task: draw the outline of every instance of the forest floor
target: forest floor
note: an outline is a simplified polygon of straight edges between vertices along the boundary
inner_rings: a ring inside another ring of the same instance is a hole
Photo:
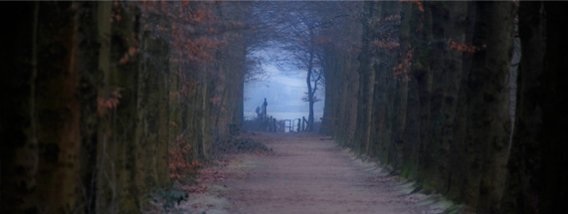
[[[281,134],[257,134],[252,138],[263,143],[273,151],[267,152],[252,152],[231,154],[212,166],[203,168],[197,179],[197,184],[190,192],[188,200],[183,202],[174,209],[174,213],[197,213],[202,214],[229,213],[258,214],[300,213],[442,213],[453,205],[438,195],[427,195],[420,193],[412,193],[413,185],[397,176],[392,176],[374,163],[362,161],[347,150],[340,147],[329,138],[315,135]]]

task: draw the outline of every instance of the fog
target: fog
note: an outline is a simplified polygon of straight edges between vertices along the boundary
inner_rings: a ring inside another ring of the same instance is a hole
[[[303,116],[308,117],[308,103],[302,100],[307,90],[306,81],[306,72],[296,68],[291,64],[294,62],[283,62],[272,58],[275,54],[279,54],[277,50],[261,51],[254,54],[261,58],[261,63],[260,68],[264,73],[264,77],[259,79],[250,81],[245,83],[244,92],[244,113],[246,120],[255,117],[255,110],[257,106],[261,106],[265,97],[268,103],[267,110],[268,114],[278,119],[295,119]],[[324,102],[324,93],[325,89],[321,88],[317,93],[317,97],[322,99],[315,103],[314,110],[315,120],[319,121],[323,114]]]

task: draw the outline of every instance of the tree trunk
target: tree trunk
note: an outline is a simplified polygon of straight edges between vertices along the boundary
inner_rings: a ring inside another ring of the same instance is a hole
[[[509,106],[509,93],[507,85],[507,79],[510,61],[509,53],[511,49],[513,18],[513,4],[509,2],[492,3],[484,2],[476,4],[476,14],[477,18],[473,40],[473,44],[480,48],[473,56],[472,68],[467,79],[465,87],[468,118],[471,118],[466,125],[466,147],[470,150],[468,156],[472,156],[469,163],[471,170],[467,176],[472,179],[466,185],[466,201],[480,212],[487,213],[494,213],[498,211],[506,176],[506,153],[510,131]]]

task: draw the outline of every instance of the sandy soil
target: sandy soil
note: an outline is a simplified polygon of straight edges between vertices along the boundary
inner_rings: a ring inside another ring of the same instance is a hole
[[[452,204],[436,195],[426,195],[418,193],[410,193],[413,189],[411,184],[395,176],[390,176],[375,164],[358,160],[352,154],[338,146],[331,140],[320,136],[308,135],[269,135],[263,134],[255,136],[273,150],[273,154],[256,154],[252,153],[232,155],[225,163],[211,169],[201,177],[211,178],[212,174],[215,179],[201,179],[202,190],[189,195],[190,200],[185,202],[177,208],[194,213],[231,213],[254,214],[307,213],[441,213]]]

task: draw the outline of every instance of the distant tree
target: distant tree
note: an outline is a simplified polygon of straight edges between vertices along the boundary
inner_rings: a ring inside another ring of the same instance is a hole
[[[265,44],[274,45],[283,50],[281,58],[286,58],[285,61],[306,72],[306,91],[303,100],[309,103],[308,127],[307,131],[313,131],[314,115],[314,104],[321,100],[317,96],[318,90],[322,88],[324,84],[324,79],[322,61],[326,42],[329,41],[325,29],[331,28],[337,20],[346,16],[343,12],[339,13],[339,4],[326,2],[325,4],[321,2],[264,2],[256,4],[258,11],[263,11],[259,15],[261,20],[257,23],[258,29],[264,37]]]

